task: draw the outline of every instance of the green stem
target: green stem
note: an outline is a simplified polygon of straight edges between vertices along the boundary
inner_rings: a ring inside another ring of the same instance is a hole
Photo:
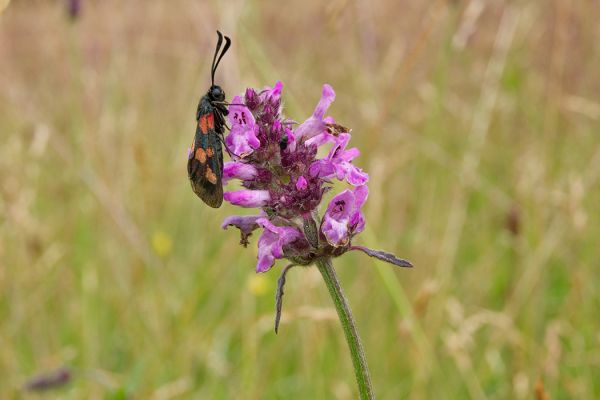
[[[363,348],[356,325],[353,319],[349,304],[343,293],[341,286],[330,259],[320,259],[316,264],[324,279],[334,303],[345,334],[346,340],[348,344],[355,372],[361,400],[370,400],[375,398],[371,383],[366,359]]]

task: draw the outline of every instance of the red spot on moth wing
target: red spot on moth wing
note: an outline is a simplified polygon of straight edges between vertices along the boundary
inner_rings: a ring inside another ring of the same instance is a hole
[[[205,114],[200,117],[198,125],[200,129],[203,134],[207,134],[209,129],[208,126],[209,125],[208,120],[208,116],[212,117],[212,114]]]
[[[216,175],[212,170],[210,167],[207,167],[205,176],[208,181],[213,184],[216,184],[218,179]]]
[[[207,123],[208,129],[214,129],[214,117],[213,113],[211,113],[207,115]]]
[[[195,155],[195,159],[199,161],[202,164],[206,163],[207,155],[205,151],[201,148],[200,147],[196,149]]]

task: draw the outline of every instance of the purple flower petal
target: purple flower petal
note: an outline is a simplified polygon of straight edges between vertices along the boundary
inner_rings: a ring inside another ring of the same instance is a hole
[[[268,87],[265,88],[262,93],[263,99],[270,99],[271,101],[275,101],[279,100],[282,92],[283,86],[282,82],[278,80],[272,88]]]
[[[268,218],[263,217],[256,221],[258,224],[274,233],[279,234],[283,241],[287,243],[296,238],[300,236],[301,234],[297,228],[288,226],[277,226],[272,223]]]
[[[245,102],[249,109],[253,110],[259,105],[260,101],[260,99],[258,95],[255,90],[251,88],[247,88],[245,94],[244,98]]]
[[[313,117],[323,120],[325,113],[335,99],[335,93],[332,87],[328,84],[324,84],[322,90],[322,95],[320,100],[318,104],[313,113]]]
[[[323,133],[326,129],[326,124],[323,119],[325,113],[331,104],[335,99],[335,93],[330,85],[326,84],[323,87],[321,98],[311,117],[310,117],[295,130],[296,140],[302,137],[309,139],[316,135]]]
[[[228,149],[237,157],[242,158],[252,153],[256,149],[260,147],[260,142],[257,137],[259,127],[256,125],[249,126],[245,125],[236,124],[231,127],[230,133],[225,137],[225,143]]]
[[[321,229],[327,240],[332,246],[341,246],[347,244],[349,239],[348,230],[348,225],[347,221],[338,221],[332,218],[324,218]]]
[[[360,151],[356,148],[352,148],[341,152],[341,153],[338,157],[340,160],[348,162],[352,161],[352,160],[360,155]]]
[[[368,195],[368,186],[360,186],[353,191],[349,190],[345,190],[332,198],[323,219],[321,230],[329,243],[333,246],[342,246],[347,244],[354,235],[362,231],[365,225],[365,219],[361,209]]]
[[[257,259],[256,272],[265,272],[269,270],[274,264],[276,258],[273,254],[273,247],[275,247],[277,243],[277,235],[265,229],[258,241],[258,255]]]
[[[300,125],[298,127],[295,131],[295,135],[297,139],[303,137],[310,138],[324,132],[326,126],[322,121],[311,116],[304,122]]]
[[[323,132],[323,133],[318,134],[309,139],[305,141],[305,145],[307,146],[314,145],[318,147],[319,147],[329,142],[335,142],[336,140],[335,136],[334,136],[327,132]]]
[[[354,207],[354,194],[349,190],[345,190],[334,197],[330,202],[323,218],[321,229],[327,240],[332,246],[340,246],[345,244],[349,241],[348,226],[351,213]]]
[[[348,219],[354,207],[355,198],[354,193],[350,190],[347,189],[333,197],[328,206],[326,213],[331,217],[337,220]]]
[[[257,272],[266,272],[272,267],[276,259],[283,258],[284,254],[283,246],[301,237],[301,233],[297,228],[284,226],[277,226],[271,223],[268,219],[263,217],[258,219],[257,223],[265,229],[258,242],[258,251]]]
[[[242,100],[240,96],[235,96],[232,100],[231,104],[228,109],[228,119],[231,125],[230,133],[226,136],[225,141],[228,149],[236,156],[242,158],[251,153],[260,146],[260,142],[257,137],[259,128],[252,113],[250,111],[247,106],[243,105]]]
[[[369,178],[368,174],[364,172],[359,167],[352,166],[346,170],[345,179],[346,177],[347,182],[354,186],[359,186],[363,185],[368,182]]]
[[[349,228],[352,232],[353,236],[363,231],[365,226],[365,218],[361,208],[365,202],[368,196],[368,187],[365,185],[356,188],[354,192],[355,197],[354,208],[350,217],[349,224]]]
[[[225,200],[229,202],[233,205],[237,205],[243,207],[250,208],[257,207],[261,207],[267,204],[270,200],[270,196],[269,191],[265,190],[241,190],[239,191],[225,192],[223,196]]]
[[[368,174],[364,173],[361,169],[352,164],[351,160],[360,154],[359,150],[355,148],[345,149],[350,138],[350,134],[346,133],[342,133],[337,138],[336,142],[325,159],[315,161],[309,168],[309,173],[313,176],[317,176],[323,178],[327,178],[335,176],[338,180],[345,180],[353,186],[360,186],[365,184],[368,180]]]
[[[355,201],[355,207],[357,208],[361,208],[367,200],[369,192],[368,186],[364,186],[356,187],[354,191]]]
[[[350,215],[349,225],[354,235],[364,230],[365,222],[365,218],[362,212],[361,208],[364,204],[368,196],[368,187],[365,185],[357,187],[354,191],[354,209],[351,216]]]
[[[308,184],[306,180],[303,176],[300,176],[297,180],[296,185],[296,189],[299,190],[304,190],[307,188]]]
[[[286,127],[284,129],[285,134],[287,138],[287,142],[284,150],[288,152],[289,153],[294,153],[296,150],[296,145],[297,143],[296,138],[294,132],[290,129]]]
[[[248,238],[254,230],[259,228],[257,221],[258,219],[263,217],[265,215],[261,214],[256,216],[230,216],[226,218],[221,225],[222,229],[226,229],[230,226],[234,226],[240,230],[241,238],[240,243],[246,248],[248,244]]]
[[[349,221],[348,224],[350,230],[352,231],[353,235],[357,234],[363,231],[366,223],[364,215],[362,211],[358,211],[351,216]]]
[[[224,163],[222,181],[225,186],[230,179],[250,180],[254,178],[258,173],[257,169],[253,165],[246,163],[235,161],[229,161]]]
[[[334,164],[327,160],[317,160],[311,164],[309,168],[309,172],[311,176],[316,177],[326,178],[335,175],[336,171]]]
[[[229,112],[228,117],[229,122],[232,126],[235,125],[240,125],[251,126],[255,125],[255,119],[253,115],[243,103],[241,96],[235,96],[232,100],[228,109]]]

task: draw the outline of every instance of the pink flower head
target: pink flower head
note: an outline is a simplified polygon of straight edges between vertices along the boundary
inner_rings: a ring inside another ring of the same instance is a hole
[[[282,83],[278,81],[274,86],[258,90],[249,87],[242,96],[234,97],[228,109],[228,118],[231,128],[225,142],[234,159],[223,166],[222,182],[226,184],[230,179],[239,179],[243,190],[224,192],[223,199],[234,205],[247,208],[261,208],[260,214],[252,216],[232,216],[225,219],[222,226],[225,230],[232,225],[240,230],[242,245],[247,246],[250,235],[256,230],[262,230],[258,242],[257,272],[265,272],[271,269],[278,259],[287,259],[291,264],[284,268],[278,282],[276,298],[276,332],[279,319],[286,271],[295,265],[307,266],[340,256],[349,251],[356,250],[383,261],[402,267],[412,267],[411,263],[386,252],[352,244],[354,237],[365,229],[365,219],[362,208],[368,196],[368,175],[351,162],[361,153],[357,148],[347,149],[351,130],[324,116],[336,96],[330,84],[323,84],[321,98],[312,115],[299,125],[282,116]],[[332,198],[323,217],[318,216],[324,194],[333,189],[332,178],[349,183],[354,188],[344,190]],[[324,159],[319,158],[318,147],[331,143],[332,148]]]
[[[281,227],[298,228],[292,232],[303,232],[310,227],[312,237],[296,242],[290,253],[295,260],[302,259],[303,248],[318,247],[320,242],[326,243],[348,244],[352,236],[363,229],[364,221],[360,208],[366,197],[368,175],[352,164],[352,160],[360,154],[356,148],[346,149],[351,135],[347,132],[331,133],[331,127],[336,124],[332,117],[325,117],[326,112],[335,98],[335,92],[329,84],[323,84],[321,98],[312,115],[302,124],[296,127],[291,121],[281,116],[281,99],[283,84],[277,81],[274,86],[259,91],[247,89],[243,98],[237,95],[230,104],[228,117],[232,127],[228,138],[234,152],[241,151],[243,158],[224,164],[223,183],[233,179],[240,179],[244,190],[224,192],[224,199],[234,205],[250,208],[262,208],[265,214],[264,220],[271,222],[259,224],[265,231],[259,244],[268,243],[273,234]],[[317,215],[317,209],[324,193],[331,189],[331,176],[362,188],[353,191],[347,190],[335,198],[339,203],[337,207],[330,206],[324,219],[318,223],[303,224]],[[325,159],[317,159],[317,147],[330,142],[334,144]],[[318,225],[323,225],[323,231],[328,241],[318,239]],[[264,260],[273,255],[273,251],[260,250]],[[245,230],[240,227],[243,236]]]
[[[282,116],[282,82],[276,82],[274,86],[261,90],[247,89],[243,97],[236,96],[228,108],[231,131],[226,140],[229,150],[240,156],[224,164],[222,181],[226,183],[232,179],[240,179],[243,190],[224,192],[223,198],[230,203],[241,207],[262,209],[261,215],[248,217],[233,216],[225,220],[222,227],[235,226],[241,231],[242,244],[247,245],[250,234],[257,229],[262,231],[258,244],[257,272],[264,272],[270,269],[277,259],[285,258],[298,265],[308,265],[320,259],[340,256],[347,251],[359,249],[373,257],[402,266],[407,266],[387,253],[352,245],[353,238],[365,228],[365,218],[361,209],[368,195],[368,175],[352,163],[360,153],[356,148],[347,148],[351,136],[349,130],[325,115],[336,95],[331,86],[323,85],[321,98],[312,115],[299,125]],[[332,189],[331,177],[355,186],[334,196],[323,217],[319,218],[319,208],[324,194]],[[318,159],[318,147],[329,143],[333,145],[326,158]]]
[[[348,244],[354,235],[361,232],[364,228],[365,224],[365,219],[361,209],[367,198],[368,194],[368,187],[364,185],[355,188],[353,191],[347,189],[337,195],[330,201],[321,226],[321,231],[327,240],[328,243],[335,247],[342,246]]]
[[[275,260],[285,257],[284,247],[297,239],[303,237],[298,228],[286,226],[276,226],[270,222],[268,218],[258,218],[257,223],[264,228],[263,232],[258,241],[258,259],[256,269],[257,272],[267,272],[274,264]]]
[[[311,164],[309,171],[312,176],[323,178],[335,177],[339,180],[345,180],[353,186],[360,186],[365,184],[368,180],[368,175],[350,162],[361,153],[357,148],[345,149],[350,139],[350,134],[346,133],[341,133],[337,139],[329,154],[325,159],[317,160]]]

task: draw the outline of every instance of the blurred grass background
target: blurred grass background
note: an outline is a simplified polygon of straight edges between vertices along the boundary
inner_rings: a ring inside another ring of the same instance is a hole
[[[186,150],[194,131],[195,107],[209,86],[209,68],[218,28],[234,39],[217,76],[229,98],[249,87],[284,82],[285,115],[302,122],[312,111],[325,81],[334,87],[338,97],[329,113],[353,131],[352,143],[363,151],[356,163],[371,173],[370,194],[366,209],[368,228],[356,242],[391,251],[414,262],[416,269],[400,271],[351,252],[335,262],[363,337],[376,391],[380,399],[591,399],[600,397],[600,298],[599,294],[600,114],[600,8],[596,1],[389,1],[345,0],[288,2],[249,1],[81,1],[81,14],[71,21],[62,1],[0,1],[0,95],[0,398],[40,398],[21,389],[29,377],[65,366],[72,370],[73,381],[42,398],[87,399],[353,399],[357,393],[345,342],[331,302],[316,269],[294,269],[289,273],[280,335],[273,334],[274,287],[279,269],[255,276],[256,236],[248,250],[238,245],[238,233],[219,229],[223,217],[239,211],[230,206],[210,210],[191,192],[186,174]]]

